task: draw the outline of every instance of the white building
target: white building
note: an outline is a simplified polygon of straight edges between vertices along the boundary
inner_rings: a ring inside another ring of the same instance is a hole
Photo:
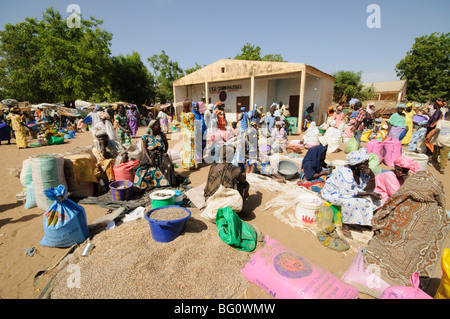
[[[300,63],[256,61],[222,59],[173,82],[174,94],[174,103],[176,104],[186,99],[193,101],[203,101],[207,104],[214,104],[219,100],[223,106],[224,104],[228,122],[235,121],[241,107],[245,107],[248,111],[252,105],[263,106],[265,113],[273,103],[281,102],[288,106],[292,117],[298,117],[314,102],[314,119],[319,125],[324,121],[328,108],[332,103],[334,84],[334,77],[306,64]],[[304,118],[300,116],[299,122]]]

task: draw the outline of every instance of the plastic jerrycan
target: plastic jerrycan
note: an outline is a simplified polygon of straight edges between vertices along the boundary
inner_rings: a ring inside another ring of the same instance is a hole
[[[434,297],[436,299],[450,299],[450,248],[445,248],[442,254],[441,261],[441,265],[443,273],[440,284],[438,288]]]

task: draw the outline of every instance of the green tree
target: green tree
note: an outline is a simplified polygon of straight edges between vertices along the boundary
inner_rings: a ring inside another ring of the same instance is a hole
[[[234,59],[241,60],[263,61],[285,62],[287,62],[282,58],[281,54],[268,54],[262,57],[261,56],[261,50],[260,46],[255,46],[247,42],[241,49],[241,50],[240,54],[237,54]]]
[[[201,64],[200,66],[197,62],[195,62],[195,66],[191,68],[185,69],[184,71],[184,75],[187,75],[196,71],[202,68]]]
[[[155,90],[155,97],[154,102],[166,103],[168,101],[173,99],[173,82],[184,75],[183,70],[178,64],[178,62],[170,60],[169,56],[168,56],[163,49],[160,55],[155,54],[147,60],[150,64],[152,72],[153,71]]]
[[[362,71],[357,72],[340,70],[332,74],[335,79],[333,97],[333,101],[340,103],[348,103],[349,100],[353,98],[357,98],[362,101],[370,99],[374,97],[373,87],[368,88],[363,85],[361,79]]]
[[[406,57],[399,62],[396,67],[396,72],[399,77],[407,80],[407,99],[413,101],[422,102],[422,103],[440,98],[444,100],[450,100],[450,33],[432,33],[431,35],[427,35],[416,38],[411,50],[407,52]]]
[[[112,58],[112,63],[110,77],[110,87],[112,91],[115,99],[132,103],[139,106],[154,99],[154,92],[153,77],[141,60],[140,56],[137,52],[133,52],[125,56],[119,55]]]
[[[32,102],[42,102],[42,99],[52,99],[48,102],[63,102],[67,106],[74,106],[75,99],[87,99],[105,85],[106,78],[104,72],[109,62],[111,34],[100,28],[102,21],[90,16],[90,20],[80,19],[80,24],[75,27],[71,27],[58,11],[50,7],[43,14],[43,20],[28,18],[24,21],[15,25],[7,24],[4,31],[0,32],[0,73],[5,73],[5,78],[0,80],[0,84],[8,94],[18,99],[26,99]],[[20,74],[25,74],[22,79]]]

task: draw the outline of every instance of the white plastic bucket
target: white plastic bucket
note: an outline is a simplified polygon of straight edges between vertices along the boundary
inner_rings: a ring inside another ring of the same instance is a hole
[[[419,166],[421,170],[427,170],[428,156],[424,154],[412,152],[406,152],[402,155],[416,161]]]
[[[306,190],[302,190],[301,195],[295,200],[296,206],[295,217],[304,223],[312,224],[311,223],[317,222],[318,218],[318,212],[319,208],[323,201],[317,194]]]

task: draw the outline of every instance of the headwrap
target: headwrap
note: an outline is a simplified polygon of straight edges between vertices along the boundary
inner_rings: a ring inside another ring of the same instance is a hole
[[[208,106],[208,110],[212,111],[214,109],[214,105],[213,104],[209,104]]]
[[[346,157],[346,161],[348,165],[353,166],[354,166],[369,160],[369,156],[368,156],[366,148],[360,148],[359,150],[353,151],[349,153]]]
[[[414,107],[415,106],[411,103],[407,103],[406,106],[406,108],[410,107]]]
[[[194,115],[195,120],[201,121],[202,129],[202,133],[204,133],[207,129],[207,127],[203,117],[200,113],[200,111],[197,112],[195,108],[194,109],[193,107],[192,112]],[[198,106],[198,103],[194,103],[197,104]]]
[[[412,159],[405,156],[400,156],[394,161],[394,165],[397,166],[404,168],[408,168],[410,170],[414,173],[415,173],[420,170],[420,167],[417,162]]]
[[[100,119],[102,120],[106,120],[110,119],[110,117],[108,113],[106,112],[101,111],[101,112],[98,113]]]
[[[342,105],[338,105],[340,106],[337,106],[336,110],[338,110],[342,111],[343,110],[343,106]]]
[[[11,108],[10,111],[11,112],[15,113],[19,113],[20,112],[20,108],[17,106],[15,106]]]
[[[95,110],[101,110],[101,107],[98,105],[96,105],[95,108]]]
[[[407,106],[403,103],[398,104],[396,107],[399,108],[401,108],[405,109],[406,107]]]
[[[98,138],[102,136],[105,136],[109,138],[109,137],[106,131],[102,129],[98,129],[95,133],[95,137]]]
[[[240,111],[241,109],[241,111],[245,111],[245,107],[241,107]]]
[[[150,133],[148,134],[153,135],[153,132],[152,128],[157,122],[158,121],[154,119],[155,120],[151,120],[149,123],[147,133]]]
[[[443,107],[446,103],[444,103],[444,102],[440,100],[436,100],[436,104],[437,103],[439,107]]]
[[[358,102],[360,101],[356,98],[354,98],[349,101],[349,105],[351,106],[357,103]]]

